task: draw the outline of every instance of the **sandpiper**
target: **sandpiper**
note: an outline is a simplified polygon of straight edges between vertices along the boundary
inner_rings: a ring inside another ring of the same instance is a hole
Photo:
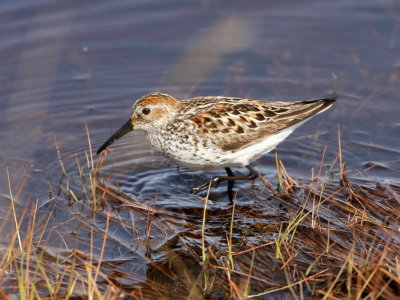
[[[160,153],[180,165],[199,170],[209,170],[225,168],[228,176],[219,176],[198,187],[194,188],[192,192],[197,192],[208,188],[209,185],[216,184],[224,180],[228,181],[228,192],[232,193],[233,181],[240,179],[254,179],[258,174],[248,165],[253,161],[272,150],[298,127],[317,114],[327,110],[335,100],[334,97],[292,102],[269,102],[250,99],[218,96],[196,97],[179,101],[170,95],[156,92],[142,96],[134,105],[129,120],[118,130],[98,149],[97,154],[130,131],[137,129],[143,129],[151,146]],[[245,166],[250,170],[250,174],[246,176],[234,176],[230,167]]]

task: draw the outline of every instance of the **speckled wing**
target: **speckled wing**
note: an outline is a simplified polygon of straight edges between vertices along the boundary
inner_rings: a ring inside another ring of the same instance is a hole
[[[218,147],[224,151],[236,151],[241,149],[270,136],[276,134],[285,129],[293,126],[329,108],[335,100],[335,98],[330,98],[316,99],[298,102],[265,102],[260,100],[238,99],[231,98],[221,99],[216,102],[214,97],[214,102],[203,99],[204,104],[204,108],[191,116],[190,120],[196,124],[199,134],[203,135],[209,139]],[[197,104],[197,109],[202,106]]]

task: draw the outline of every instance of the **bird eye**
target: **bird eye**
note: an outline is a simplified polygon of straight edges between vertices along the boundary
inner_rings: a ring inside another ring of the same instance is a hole
[[[143,108],[142,113],[146,115],[148,115],[149,114],[151,110],[148,108]]]

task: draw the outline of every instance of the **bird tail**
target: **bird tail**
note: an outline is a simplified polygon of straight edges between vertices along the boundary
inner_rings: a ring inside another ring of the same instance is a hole
[[[287,104],[290,108],[287,113],[282,113],[275,119],[284,119],[288,120],[289,119],[291,123],[295,124],[301,121],[309,119],[317,114],[321,113],[330,108],[335,101],[336,101],[336,97],[329,97],[327,98],[323,98],[307,100],[303,101],[291,102]]]

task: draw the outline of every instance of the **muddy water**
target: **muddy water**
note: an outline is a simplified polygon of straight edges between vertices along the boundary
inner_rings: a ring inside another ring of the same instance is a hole
[[[240,1],[140,1],[27,1],[5,1],[0,3],[0,143],[0,184],[2,199],[7,207],[9,202],[7,176],[8,168],[16,202],[22,208],[29,200],[44,203],[53,196],[59,181],[65,184],[56,149],[58,144],[61,159],[72,184],[78,176],[77,163],[85,164],[85,153],[88,149],[85,123],[89,129],[93,148],[100,146],[110,134],[127,120],[130,108],[137,98],[151,91],[169,93],[178,98],[205,95],[220,95],[278,100],[299,100],[336,94],[339,98],[334,107],[305,124],[278,147],[278,152],[288,171],[295,179],[308,181],[312,175],[312,168],[318,169],[323,151],[327,147],[324,168],[328,169],[338,153],[337,132],[340,126],[343,159],[352,178],[373,185],[377,181],[389,184],[400,181],[400,4],[396,1],[309,1],[302,3],[295,1],[252,1],[251,6]],[[156,205],[172,214],[191,214],[203,205],[198,196],[188,195],[189,188],[220,172],[207,173],[179,168],[153,152],[146,144],[143,131],[130,134],[114,144],[100,171],[103,178],[111,177],[110,185],[145,203],[156,198]],[[276,184],[275,156],[271,152],[253,164],[266,178]],[[238,201],[242,207],[251,206],[261,196],[246,183],[237,185]],[[214,212],[230,205],[222,185],[212,193]],[[220,226],[216,212],[215,225]]]

